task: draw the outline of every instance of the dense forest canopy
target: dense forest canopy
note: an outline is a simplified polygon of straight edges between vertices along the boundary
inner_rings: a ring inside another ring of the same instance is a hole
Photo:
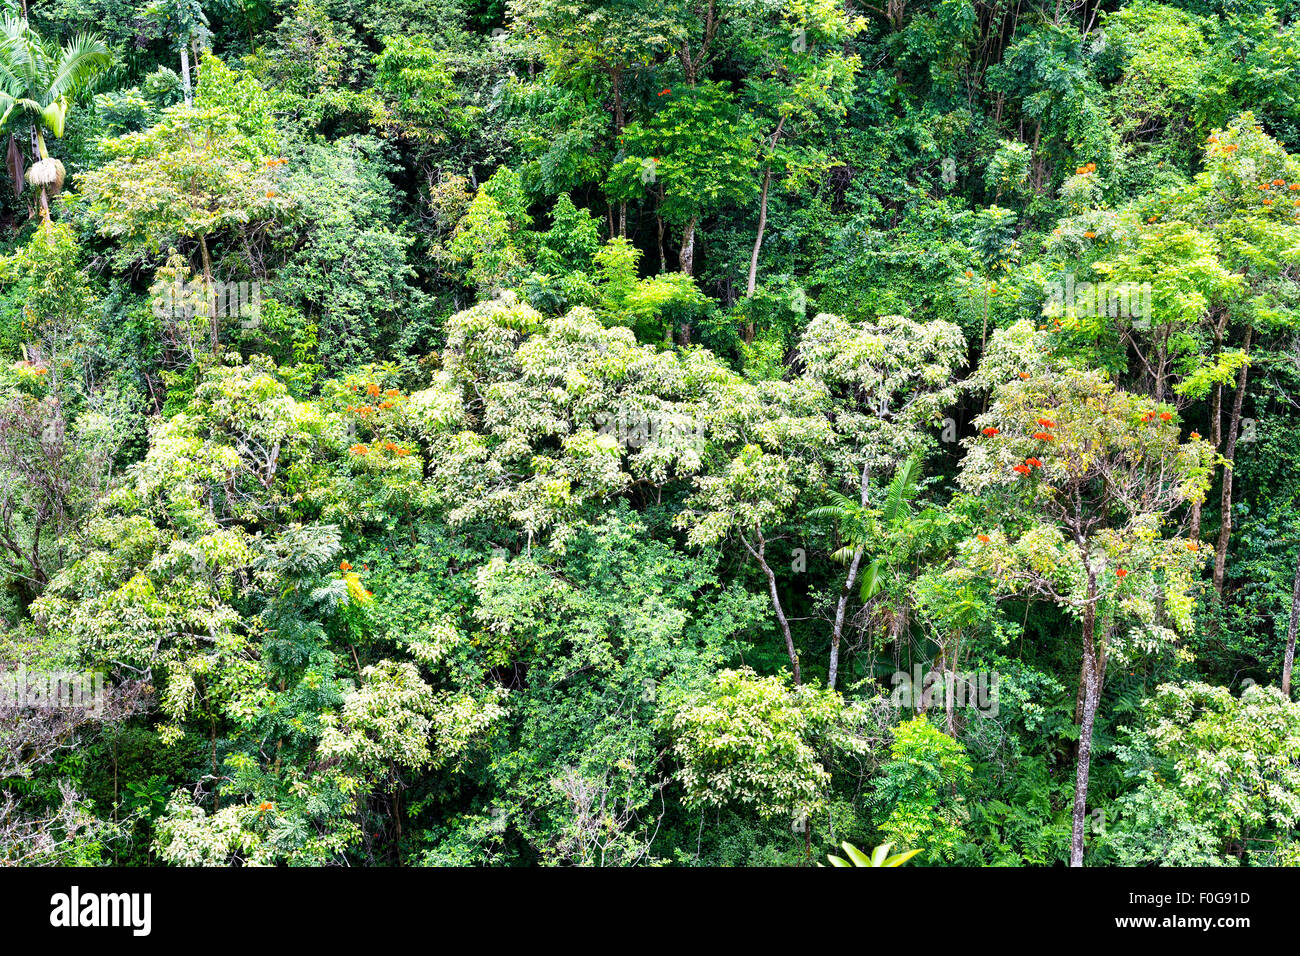
[[[1291,683],[1300,603],[1300,39],[1293,0],[1013,3],[1003,0],[96,0],[6,0],[0,35],[0,617],[0,862],[29,864],[792,865],[876,865],[1275,865],[1300,863],[1300,708]],[[94,683],[83,706],[51,706],[52,675]]]

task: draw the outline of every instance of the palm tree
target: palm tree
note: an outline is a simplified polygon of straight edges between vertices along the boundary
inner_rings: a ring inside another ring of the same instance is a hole
[[[27,181],[40,190],[42,217],[49,221],[48,193],[56,193],[61,188],[65,173],[62,163],[49,157],[43,136],[46,130],[58,139],[63,136],[68,112],[73,99],[88,87],[111,63],[110,53],[100,37],[80,33],[62,47],[41,37],[30,26],[26,18],[9,13],[0,18],[0,131],[8,127],[12,131],[25,121],[30,135],[30,148],[35,161],[27,173]],[[20,157],[15,161],[11,148],[11,169],[16,179],[15,188],[21,190]]]

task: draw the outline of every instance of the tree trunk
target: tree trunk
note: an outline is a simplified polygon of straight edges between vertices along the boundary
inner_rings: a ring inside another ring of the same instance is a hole
[[[848,603],[850,599],[852,588],[856,580],[864,550],[860,547],[855,550],[841,595],[838,601],[833,629],[829,663],[827,687],[833,690],[836,685],[841,641]]]
[[[1222,384],[1216,384],[1210,417],[1210,445],[1217,454],[1221,443],[1222,393]],[[1203,507],[1203,501],[1197,500],[1192,504],[1191,526],[1189,532],[1190,538],[1195,541],[1199,540],[1201,531]],[[1214,353],[1216,357],[1221,353],[1228,313],[1224,311],[1223,315],[1212,327],[1215,342]]]
[[[957,631],[953,636],[951,654],[944,647],[943,654],[944,687],[945,723],[947,732],[955,741],[958,737],[955,713],[955,704],[960,652],[961,632]]]
[[[200,235],[199,239],[204,278],[204,289],[205,300],[204,304],[207,309],[210,318],[212,347],[215,352],[219,342],[220,325],[214,298],[214,287],[212,273],[211,260],[205,236]]]
[[[34,156],[33,163],[49,158],[42,133],[38,124],[33,123],[30,128],[32,149]],[[50,221],[48,197],[45,186],[38,187],[40,213],[43,225],[49,226]]]
[[[769,189],[772,177],[771,159],[764,169],[764,175],[760,201],[760,213],[755,242],[752,252],[747,284],[747,296],[752,296],[755,290],[758,263],[767,219]],[[775,129],[769,141],[769,147],[774,150],[781,137],[786,117],[782,116]]]
[[[181,71],[184,103],[188,107],[192,107],[192,88],[189,58],[189,53],[184,44],[182,44],[179,51],[180,55]]]
[[[833,689],[836,684],[839,660],[839,652],[848,603],[851,598],[852,589],[859,571],[864,549],[860,547],[855,550],[844,586],[838,601],[833,628],[828,674],[827,688]],[[864,465],[860,482],[860,505],[865,509],[868,502],[868,482],[869,472],[868,467]]]
[[[682,240],[679,256],[680,271],[687,275],[693,275],[695,254],[695,233],[698,216],[692,215],[683,229]]]
[[[662,216],[656,216],[657,224],[657,248],[659,260],[659,265],[658,272],[661,274],[666,271],[666,256],[664,242],[665,225]]]
[[[622,92],[622,70],[613,70],[610,75],[614,104],[614,117],[616,140],[616,149],[621,150],[623,146],[623,138],[626,122]],[[627,203],[624,199],[619,205],[618,226],[618,236],[626,238],[626,223]]]
[[[1296,572],[1294,580],[1291,612],[1288,629],[1288,637],[1282,672],[1281,688],[1284,696],[1289,700],[1297,636],[1297,632],[1300,627],[1300,555],[1298,555]]]
[[[757,534],[758,548],[752,547],[747,539],[742,538],[745,547],[756,559],[768,580],[770,595],[784,639],[792,666],[795,685],[801,685],[801,670],[789,623],[780,600],[775,574],[765,558],[765,539],[760,530]]]
[[[1095,641],[1097,584],[1095,572],[1089,571],[1088,602],[1084,610],[1082,626],[1083,635],[1083,666],[1081,676],[1083,702],[1077,751],[1076,788],[1073,806],[1073,824],[1070,861],[1070,867],[1081,867],[1083,863],[1087,794],[1090,766],[1092,737],[1101,694],[1101,675]]]
[[[1226,555],[1232,528],[1232,491],[1235,468],[1234,461],[1247,378],[1248,366],[1244,361],[1239,371],[1237,387],[1227,433],[1224,456],[1228,463],[1223,473],[1220,509],[1221,523],[1215,553],[1213,580],[1216,599],[1221,601],[1225,575]],[[1251,344],[1253,329],[1248,327],[1243,349],[1248,353]]]
[[[768,194],[772,175],[770,164],[765,171],[761,192],[759,217],[755,241],[752,251],[747,283],[747,296],[752,297],[755,291],[757,270],[761,247],[764,235],[767,217]]]
[[[200,71],[201,55],[202,51],[199,45],[197,36],[191,33],[190,42],[190,47],[194,65],[194,78],[195,88],[201,81]]]

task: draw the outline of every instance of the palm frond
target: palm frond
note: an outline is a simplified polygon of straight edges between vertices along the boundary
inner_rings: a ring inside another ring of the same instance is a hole
[[[63,47],[52,74],[47,80],[47,94],[50,101],[65,97],[71,98],[84,89],[111,65],[112,59],[107,47],[99,38],[86,34],[82,34],[73,38]]]
[[[846,840],[840,844],[848,859],[828,853],[828,860],[832,867],[899,867],[920,853],[920,848],[893,855],[889,855],[892,844],[884,844],[877,847],[868,855]]]
[[[884,588],[884,577],[882,570],[884,563],[883,559],[877,558],[868,565],[862,575],[859,591],[860,599],[865,603],[879,593]]]
[[[891,524],[910,516],[908,504],[917,494],[917,481],[920,475],[921,460],[919,455],[913,455],[900,465],[888,487],[882,512],[886,520]]]

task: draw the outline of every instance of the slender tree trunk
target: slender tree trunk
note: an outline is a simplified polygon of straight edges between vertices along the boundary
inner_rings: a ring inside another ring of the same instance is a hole
[[[1293,585],[1292,605],[1288,629],[1288,637],[1283,666],[1281,685],[1283,695],[1290,699],[1291,682],[1297,637],[1297,632],[1300,628],[1300,553],[1297,557],[1297,567]]]
[[[960,650],[961,632],[957,631],[953,636],[951,656],[944,648],[944,665],[945,681],[944,685],[945,701],[945,719],[947,734],[957,740],[957,729],[955,715],[955,705],[957,678],[957,670],[960,657]]]
[[[217,812],[220,808],[220,777],[217,753],[217,738],[215,717],[211,722],[211,732],[210,736],[211,748],[211,761],[213,781],[212,795],[213,801],[213,813]]]
[[[197,36],[191,33],[190,42],[190,47],[194,65],[194,77],[195,89],[201,81],[200,71],[201,55],[202,52],[199,45]]]
[[[666,228],[666,223],[660,210],[663,199],[663,190],[660,186],[657,197],[655,218],[657,233],[657,248],[659,260],[658,272],[661,274],[667,271],[665,246],[664,239]]]
[[[756,279],[758,264],[767,218],[768,195],[772,174],[770,164],[765,171],[761,192],[759,217],[755,241],[752,251],[747,283],[747,296],[753,296],[756,286]]]
[[[1071,867],[1081,867],[1083,863],[1087,795],[1090,767],[1092,737],[1101,695],[1101,676],[1095,640],[1097,583],[1095,572],[1089,571],[1087,594],[1088,602],[1084,610],[1082,625],[1083,647],[1083,666],[1081,676],[1083,702],[1077,751],[1076,788],[1073,806],[1073,822],[1070,863]]]
[[[616,140],[616,149],[621,150],[623,146],[623,139],[626,122],[622,91],[622,70],[613,70],[610,75],[614,106],[614,117]],[[618,236],[626,238],[627,204],[625,199],[619,203],[618,224]]]
[[[1248,365],[1244,362],[1239,371],[1237,387],[1227,433],[1224,456],[1228,463],[1223,473],[1220,508],[1221,524],[1216,545],[1213,581],[1216,599],[1221,600],[1223,591],[1227,550],[1232,528],[1232,491],[1235,468],[1234,461],[1247,378]],[[1248,352],[1251,344],[1253,329],[1248,328],[1243,349]]]
[[[625,124],[625,118],[621,84],[622,74],[621,70],[613,70],[610,76],[614,107],[614,116],[616,137],[621,140]],[[621,141],[618,145],[622,145]]]
[[[889,625],[889,636],[892,648],[895,670],[901,669],[902,665],[901,654],[904,626],[901,607],[891,618]]]
[[[797,651],[794,644],[789,623],[780,600],[775,573],[766,560],[765,555],[766,541],[761,531],[756,531],[758,546],[756,550],[747,539],[742,538],[745,547],[756,559],[768,580],[770,595],[784,639],[792,668],[795,685],[801,685],[801,673]]]
[[[833,690],[836,685],[841,641],[848,603],[850,599],[852,589],[858,574],[864,550],[860,547],[855,550],[841,595],[838,601],[833,629],[829,663],[827,687]]]
[[[1213,449],[1217,454],[1221,443],[1222,393],[1222,384],[1215,384],[1210,420],[1210,442]],[[1189,532],[1190,538],[1195,541],[1199,540],[1201,532],[1203,509],[1203,501],[1197,500],[1192,504],[1191,525]],[[1221,353],[1224,334],[1226,329],[1227,315],[1226,310],[1212,328],[1215,342],[1214,353],[1216,357]]]
[[[187,107],[192,107],[192,88],[188,48],[183,43],[179,49],[184,102]]]
[[[693,275],[695,254],[695,233],[698,216],[693,215],[689,219],[683,229],[681,247],[679,254],[680,271],[687,275]]]
[[[215,351],[219,343],[220,325],[214,298],[214,288],[210,255],[205,236],[200,235],[199,239],[205,286],[204,294],[205,298],[204,304],[210,317],[212,346]]]
[[[753,296],[755,289],[758,263],[767,220],[768,200],[772,174],[771,159],[765,168],[760,200],[760,210],[755,242],[752,251],[747,283],[747,296]],[[786,117],[782,115],[769,141],[769,147],[774,150],[781,137]]]
[[[847,608],[860,567],[864,549],[860,546],[854,552],[844,586],[837,604],[836,613],[833,627],[827,686],[832,689],[836,686],[839,658],[839,652]],[[865,464],[861,473],[860,488],[860,503],[864,510],[868,502],[868,486],[869,470]]]
[[[30,128],[32,149],[34,154],[33,163],[46,159],[48,154],[40,128],[38,124],[33,123]],[[43,226],[48,226],[50,222],[49,205],[47,192],[44,186],[38,187],[40,213]]]
[[[1165,325],[1157,349],[1157,355],[1156,376],[1154,386],[1154,398],[1157,403],[1163,403],[1166,390],[1168,359],[1168,345],[1169,327]]]

